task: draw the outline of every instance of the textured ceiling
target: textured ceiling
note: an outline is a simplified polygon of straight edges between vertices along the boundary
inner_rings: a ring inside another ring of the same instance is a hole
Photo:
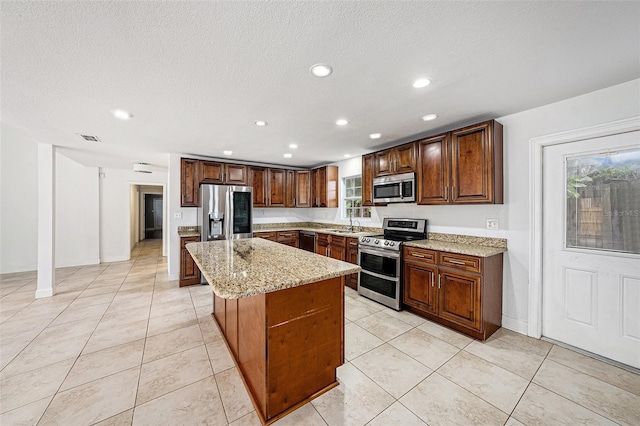
[[[226,148],[235,152],[229,159],[306,166],[342,160],[344,154],[360,155],[407,137],[514,113],[640,77],[640,2],[164,2],[21,2],[1,1],[1,56],[2,122],[24,131],[39,141],[67,147],[65,153],[86,165],[130,167],[131,162],[143,161],[166,166],[166,152],[221,157]],[[335,72],[325,80],[310,76],[309,67],[318,62],[331,64]],[[127,122],[114,119],[108,110],[124,108],[136,116]],[[418,77],[430,77],[432,85],[416,90],[410,84]],[[82,141],[76,133],[97,135],[103,142],[93,144]],[[425,123],[420,117],[435,112],[439,119]],[[347,118],[350,123],[342,128],[334,124],[337,118]],[[384,135],[376,142],[367,136],[376,131]],[[262,129],[252,123],[264,119],[270,124]],[[296,151],[287,147],[290,142],[300,145]],[[293,152],[292,159],[283,159],[284,152]]]

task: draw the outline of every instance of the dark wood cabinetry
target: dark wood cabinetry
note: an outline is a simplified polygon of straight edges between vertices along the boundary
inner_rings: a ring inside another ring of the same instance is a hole
[[[345,261],[347,252],[346,245],[346,237],[321,233],[317,233],[316,240],[316,253],[339,260]]]
[[[277,231],[277,242],[286,245],[297,248],[299,247],[299,231]]]
[[[247,185],[247,166],[242,165],[200,160],[200,183],[215,184],[242,185]]]
[[[199,184],[198,186],[199,178],[198,174],[199,166],[199,160],[185,158],[181,158],[181,207],[196,207],[200,205],[199,194]]]
[[[362,156],[362,180],[361,178],[362,186],[362,206],[374,206],[373,199],[373,180],[375,172],[375,154],[371,153]]]
[[[180,287],[197,284],[200,284],[200,271],[186,248],[186,244],[193,242],[200,242],[200,237],[197,236],[193,237],[180,237],[180,270],[179,285]]]
[[[354,264],[358,264],[358,238],[352,238],[350,237],[346,239],[346,256],[344,260],[350,263]],[[355,290],[357,290],[358,278],[358,273],[353,274],[345,276],[345,285],[346,285]]]
[[[404,291],[403,301],[408,310],[481,340],[485,340],[501,326],[502,310],[502,273],[503,257],[501,253],[487,258],[409,247],[404,247],[404,273],[403,277]]]
[[[254,232],[253,235],[254,238],[261,238],[272,241],[276,242],[278,241],[277,236],[277,232],[273,231],[269,232]]]
[[[295,203],[296,207],[312,207],[311,190],[311,171],[296,171],[296,190]]]
[[[292,170],[286,170],[285,189],[285,202],[284,207],[296,207],[296,171]]]
[[[417,142],[420,167],[417,174],[417,204],[450,204],[495,203],[499,204],[503,202],[503,156],[502,125],[493,120],[432,137]]]
[[[311,177],[312,199],[312,207],[338,207],[338,166],[325,166],[320,168],[312,170]]]
[[[274,207],[285,207],[286,189],[286,170],[282,169],[276,169],[268,168],[268,193],[267,206]]]
[[[415,142],[409,143],[381,151],[375,153],[374,168],[376,177],[396,174],[414,172],[417,164],[416,159],[416,151]]]
[[[249,166],[249,186],[253,186],[253,207],[267,207],[268,203],[268,177],[267,168],[261,167]]]

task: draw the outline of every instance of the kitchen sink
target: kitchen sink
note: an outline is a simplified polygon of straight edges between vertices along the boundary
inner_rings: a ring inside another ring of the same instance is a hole
[[[326,229],[327,232],[342,233],[346,234],[355,232],[356,231],[352,231],[343,229]]]

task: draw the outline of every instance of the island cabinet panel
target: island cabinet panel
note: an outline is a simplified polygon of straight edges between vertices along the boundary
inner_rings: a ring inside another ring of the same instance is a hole
[[[213,294],[213,302],[214,310],[213,315],[219,326],[222,333],[225,334],[226,332],[226,299],[218,297]]]
[[[185,247],[187,243],[196,242],[200,242],[200,237],[180,237],[180,267],[179,286],[182,287],[191,285],[200,284],[200,272],[191,255]]]
[[[199,178],[198,174],[199,168],[199,160],[185,158],[181,158],[181,207],[196,207],[200,205],[199,194]]]
[[[253,186],[253,207],[267,207],[268,203],[268,183],[267,168],[250,166],[249,169],[249,186]]]
[[[296,185],[295,207],[312,207],[311,182],[311,171],[296,171]]]
[[[344,363],[344,290],[341,276],[331,279],[269,293],[234,300],[228,299],[225,304],[219,303],[215,297],[215,318],[219,324],[255,406],[257,412],[263,423],[269,424],[337,385],[336,368]],[[237,320],[235,326],[231,326],[230,320],[234,315]],[[220,325],[220,318],[224,316],[226,320],[225,326]],[[221,314],[217,309],[226,309],[226,315]],[[235,314],[230,314],[230,309],[235,309]],[[237,343],[234,350],[234,338]]]

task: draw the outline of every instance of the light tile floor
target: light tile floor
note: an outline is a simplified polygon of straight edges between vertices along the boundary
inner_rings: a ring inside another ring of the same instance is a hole
[[[0,425],[92,425],[188,425],[192,424],[233,425],[259,425],[258,418],[219,332],[210,315],[213,301],[208,286],[179,287],[177,282],[167,280],[167,266],[158,241],[149,241],[134,248],[131,261],[57,270],[57,295],[52,298],[35,300],[35,272],[0,275]],[[557,346],[502,329],[484,344],[411,314],[389,310],[346,289],[345,363],[338,371],[340,385],[277,422],[276,425],[481,425],[640,424],[640,376]]]

